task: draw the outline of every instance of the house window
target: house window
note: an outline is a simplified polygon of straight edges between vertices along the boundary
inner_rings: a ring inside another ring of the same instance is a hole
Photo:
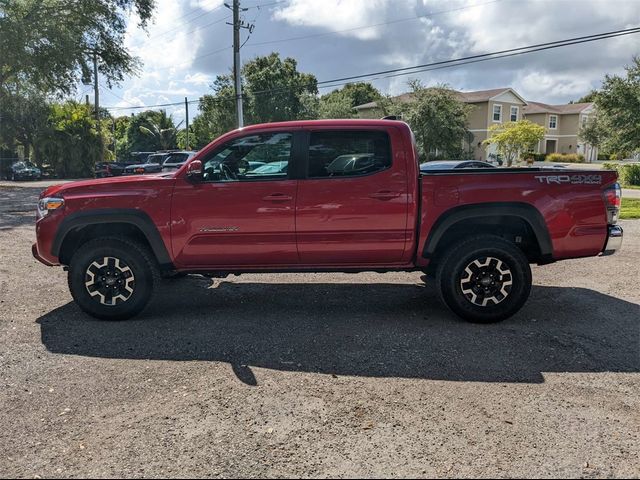
[[[510,121],[512,122],[516,122],[518,119],[519,107],[515,106],[511,106],[510,111]]]
[[[555,115],[550,115],[549,118],[549,128],[552,129],[556,129],[557,127],[557,116]]]
[[[501,122],[502,118],[502,105],[494,105],[493,108],[493,121],[496,122]]]

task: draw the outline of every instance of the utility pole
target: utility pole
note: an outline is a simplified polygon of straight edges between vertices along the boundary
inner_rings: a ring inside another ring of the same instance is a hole
[[[98,74],[98,53],[95,48],[93,51],[94,81],[94,105],[95,111],[96,125],[100,140],[101,147],[100,150],[100,162],[104,161],[103,139],[102,139],[100,118],[99,113],[99,97]]]
[[[239,16],[240,4],[240,0],[233,0],[233,25],[234,35],[233,39],[234,61],[234,70],[235,90],[237,113],[238,128],[244,127],[242,90],[241,79],[240,42],[240,21]]]
[[[189,119],[188,100],[186,96],[185,98],[185,108],[186,128],[186,150],[189,150]]]
[[[98,128],[100,124],[99,111],[99,97],[98,74],[98,60],[97,51],[93,49],[93,55],[94,77],[94,105],[96,120]]]
[[[112,126],[112,133],[113,157],[113,161],[117,161],[117,149],[115,131],[116,129],[115,120],[113,116],[111,116]]]
[[[241,78],[241,68],[240,51],[241,47],[240,40],[240,31],[243,27],[252,33],[254,28],[254,24],[246,24],[240,18],[240,13],[249,10],[240,8],[240,0],[233,0],[233,5],[225,4],[225,6],[233,11],[233,24],[228,24],[233,26],[233,40],[234,62],[234,80],[236,103],[238,128],[244,127],[243,110],[243,102]]]

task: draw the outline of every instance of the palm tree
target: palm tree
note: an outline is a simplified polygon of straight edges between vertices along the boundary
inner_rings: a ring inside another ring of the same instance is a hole
[[[140,126],[139,129],[144,134],[154,137],[161,150],[168,150],[176,147],[177,129],[181,124],[182,122],[176,126],[174,125],[172,117],[167,115],[165,110],[161,110],[159,114],[156,118],[150,119],[147,121],[148,126]]]

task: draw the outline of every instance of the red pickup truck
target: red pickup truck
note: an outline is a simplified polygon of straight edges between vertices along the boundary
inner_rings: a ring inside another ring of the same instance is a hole
[[[532,282],[530,263],[544,264],[564,259],[611,254],[621,247],[623,230],[616,224],[622,195],[615,172],[526,168],[502,169],[440,170],[420,174],[415,140],[407,123],[390,120],[329,120],[265,124],[232,131],[207,146],[175,173],[81,181],[47,188],[39,199],[34,256],[47,265],[65,265],[72,296],[83,311],[102,319],[127,319],[143,311],[159,278],[182,273],[197,273],[214,276],[252,272],[298,272],[421,271],[433,276],[443,301],[458,315],[472,322],[495,322],[518,312],[529,296]]]

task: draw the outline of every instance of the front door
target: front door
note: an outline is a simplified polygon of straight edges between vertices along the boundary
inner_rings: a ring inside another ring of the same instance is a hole
[[[202,159],[204,168],[203,181],[195,184],[183,179],[178,179],[174,193],[171,216],[173,250],[178,266],[190,268],[239,267],[249,266],[253,268],[293,265],[298,263],[295,233],[295,212],[297,181],[289,177],[289,163],[292,152],[293,136],[291,132],[269,131],[237,137],[224,144]]]
[[[299,181],[296,215],[298,248],[301,265],[352,266],[401,263],[409,228],[408,221],[408,185],[406,160],[401,138],[394,129],[381,128],[368,130],[356,129],[343,129],[339,131],[328,129],[318,129],[310,132],[306,178]]]
[[[555,140],[546,140],[546,149],[545,153],[547,154],[551,154],[556,152],[556,147],[557,141]]]

